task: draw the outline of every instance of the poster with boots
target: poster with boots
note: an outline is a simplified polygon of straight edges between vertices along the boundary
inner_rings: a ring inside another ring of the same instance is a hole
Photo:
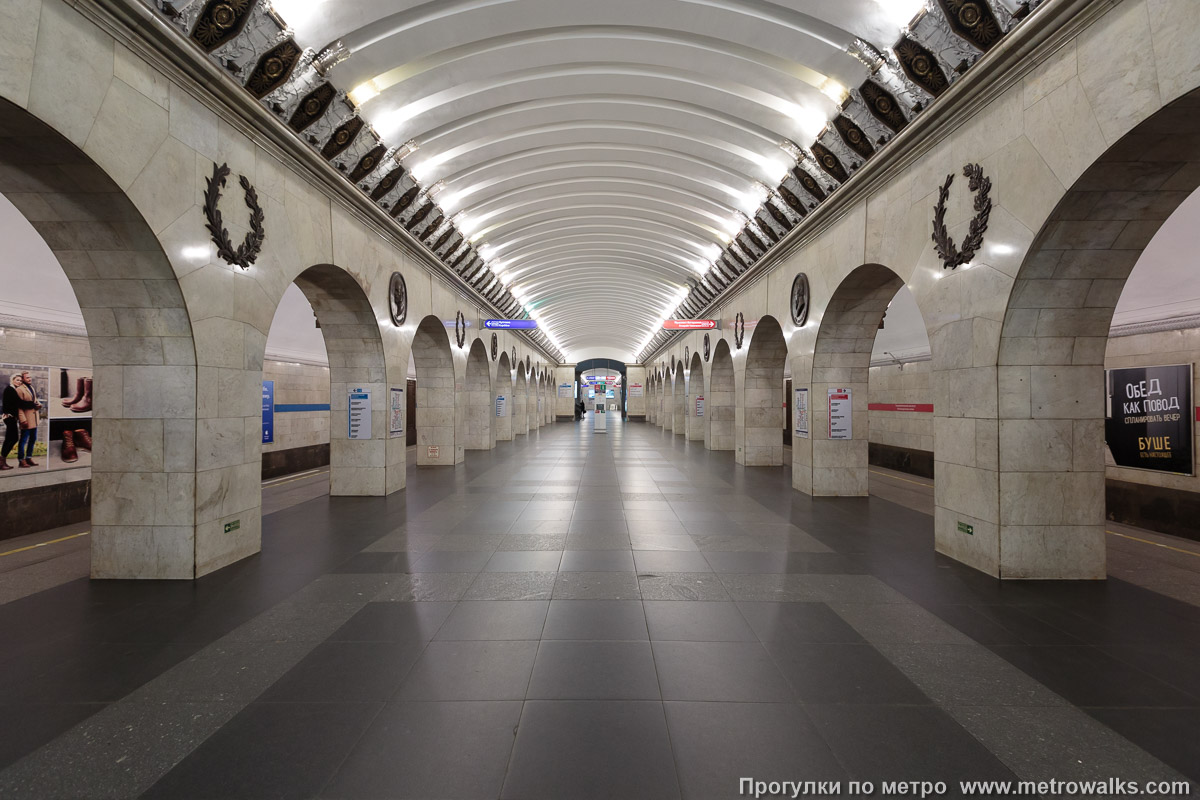
[[[48,468],[53,470],[90,466],[93,395],[93,370],[89,367],[55,367],[51,369],[52,375],[51,384],[57,396],[48,403],[50,420],[47,440],[48,450]]]

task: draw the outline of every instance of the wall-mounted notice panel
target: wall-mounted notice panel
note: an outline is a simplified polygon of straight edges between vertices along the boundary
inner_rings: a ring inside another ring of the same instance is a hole
[[[262,444],[273,443],[274,417],[274,396],[275,388],[273,380],[263,380],[262,385]]]
[[[847,440],[853,438],[852,429],[852,393],[850,388],[830,388],[828,392],[829,440]]]
[[[372,421],[371,417],[372,407],[370,392],[359,389],[350,392],[348,398],[348,438],[352,440],[372,439]]]
[[[503,394],[496,397],[496,417],[502,417],[506,416],[506,398]]]
[[[794,435],[801,438],[809,438],[809,388],[794,388],[794,404],[793,413]]]
[[[389,406],[388,410],[389,422],[389,436],[392,437],[403,435],[404,431],[405,399],[404,401],[404,389],[392,387],[389,391]]]
[[[1107,371],[1107,401],[1106,442],[1118,466],[1194,475],[1194,422],[1192,400],[1192,365],[1171,365],[1115,369]]]

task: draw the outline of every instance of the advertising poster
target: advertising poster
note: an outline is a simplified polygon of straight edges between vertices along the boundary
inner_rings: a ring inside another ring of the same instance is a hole
[[[404,390],[400,388],[391,387],[389,391],[389,405],[388,409],[389,429],[389,437],[395,437],[404,434],[404,417],[405,413]]]
[[[809,388],[794,388],[794,407],[793,412],[794,436],[801,438],[808,438],[810,417],[809,404]]]
[[[273,443],[274,415],[274,380],[263,380],[262,385],[262,444]]]
[[[853,438],[852,431],[852,394],[850,388],[830,388],[828,392],[829,429],[828,438],[832,440],[848,440]]]
[[[1106,442],[1118,466],[1190,475],[1194,474],[1194,415],[1192,395],[1192,365],[1172,365],[1107,370],[1107,397]]]
[[[369,391],[356,390],[349,393],[348,416],[348,438],[352,440],[372,439],[372,405]]]
[[[67,469],[90,466],[92,445],[93,373],[90,368],[53,367],[19,364],[0,364],[0,386],[3,392],[3,466],[0,475],[4,477],[36,471]]]

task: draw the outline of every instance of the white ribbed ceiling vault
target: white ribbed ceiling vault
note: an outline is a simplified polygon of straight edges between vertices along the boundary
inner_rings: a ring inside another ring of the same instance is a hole
[[[775,187],[794,162],[779,145],[784,139],[807,145],[837,111],[843,87],[858,86],[870,71],[846,50],[857,39],[886,47],[921,4],[918,0],[447,0],[421,3],[408,0],[274,0],[299,44],[320,51],[333,44],[347,56],[328,74],[359,103],[362,115],[390,142],[413,140],[420,146],[404,163],[426,189],[436,187],[436,202],[455,222],[572,359],[598,356],[630,359],[679,302],[688,279],[702,273],[763,198],[763,186]]]

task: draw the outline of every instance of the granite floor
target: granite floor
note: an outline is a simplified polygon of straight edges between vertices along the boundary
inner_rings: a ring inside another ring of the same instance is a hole
[[[934,554],[929,516],[881,497],[815,500],[792,491],[786,468],[749,468],[646,424],[610,422],[609,433],[595,436],[585,424],[559,422],[449,468],[417,469],[405,492],[386,498],[301,498],[265,518],[263,553],[194,583],[71,582],[0,604],[0,796],[39,798],[734,798],[740,781],[838,781],[848,797],[849,781],[943,781],[959,797],[959,780],[1200,780],[1200,609],[1191,602],[1200,573],[1181,568],[1162,592],[1117,575],[1102,583],[1000,583]]]

